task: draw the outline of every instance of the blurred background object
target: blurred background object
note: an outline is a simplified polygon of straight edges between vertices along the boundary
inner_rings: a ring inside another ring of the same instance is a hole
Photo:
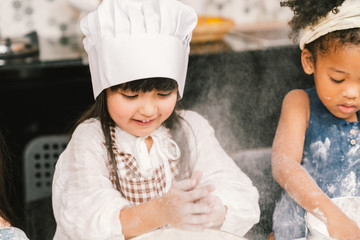
[[[65,44],[66,39],[68,40],[67,44],[70,45],[74,35],[81,35],[79,27],[79,19],[85,14],[95,9],[101,0],[35,0],[3,0],[0,4],[0,37],[4,38],[9,37],[18,37],[33,31],[37,32],[40,39],[45,38],[57,39]],[[193,7],[200,16],[221,17],[231,19],[236,25],[240,25],[267,22],[286,22],[291,16],[291,12],[285,8],[280,8],[279,0],[180,0]]]
[[[215,17],[202,15],[198,17],[198,23],[195,29],[194,28],[192,39],[192,43],[198,43],[215,41],[219,41],[223,40],[224,36],[236,25],[232,19],[220,17]]]
[[[292,12],[285,8],[281,8],[278,0],[179,0],[193,7],[199,16],[199,26],[195,29],[193,43],[211,43],[211,49],[234,50],[240,50],[252,48],[261,48],[278,45],[291,44],[287,36],[288,31],[287,22],[292,16]],[[1,0],[0,5],[0,40],[19,38],[31,32],[36,32],[38,37],[39,53],[39,61],[49,61],[69,59],[82,59],[86,63],[86,58],[81,41],[83,37],[79,27],[79,21],[84,15],[93,10],[100,4],[101,0]],[[193,46],[191,50],[195,53],[207,51],[204,47]],[[254,30],[261,33],[248,32],[248,28]]]
[[[40,60],[53,60],[79,58],[82,47],[79,26],[80,12],[69,4],[68,0],[38,0],[34,1],[30,0],[2,0],[0,8],[0,40],[21,38],[30,32],[36,32],[38,37],[38,41],[40,52]],[[58,49],[56,53],[49,49]]]
[[[27,61],[33,61],[38,58],[39,54],[38,38],[36,32],[32,31],[24,36],[16,38],[0,38],[0,66],[10,63],[14,64],[15,63],[23,63]]]
[[[280,8],[280,1],[276,0],[181,0],[182,2],[191,6],[195,9],[200,16],[203,15],[231,18],[237,25],[244,25],[244,24],[261,22],[288,21],[292,15],[291,11],[285,8]]]
[[[99,4],[101,0],[69,0],[70,5],[71,5],[75,8],[85,13],[90,12],[96,9]]]
[[[285,8],[281,8],[279,0],[181,0],[182,2],[191,6],[197,11],[199,18],[199,22],[194,32],[192,41],[193,45],[192,51],[198,53],[198,44],[210,43],[217,48],[237,50],[266,48],[275,46],[292,45],[292,41],[288,37],[290,30],[287,24],[288,20],[292,17],[292,12]]]

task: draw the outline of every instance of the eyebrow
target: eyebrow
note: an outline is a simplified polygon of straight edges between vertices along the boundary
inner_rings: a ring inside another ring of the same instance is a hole
[[[331,70],[335,72],[342,73],[343,73],[347,74],[348,73],[334,68],[332,67],[330,67],[329,70]]]

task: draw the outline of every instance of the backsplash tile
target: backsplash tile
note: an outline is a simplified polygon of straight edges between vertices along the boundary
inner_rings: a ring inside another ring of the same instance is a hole
[[[79,13],[69,6],[67,0],[1,0],[0,7],[0,30],[3,37],[10,37],[22,35],[31,31],[36,30],[40,36],[47,37],[56,37],[60,38],[65,35],[71,35],[75,33],[79,34],[78,25]]]
[[[220,16],[232,18],[239,25],[243,24],[260,22],[271,21],[287,21],[292,17],[292,12],[286,8],[280,8],[280,0],[180,0],[189,5],[194,7],[196,11],[200,14]]]
[[[70,1],[74,4],[75,0],[4,0],[0,0],[0,33],[2,38],[7,37],[15,37],[22,36],[32,31],[36,31],[39,37],[40,49],[50,49],[45,51],[40,52],[40,58],[44,60],[53,60],[67,58],[75,58],[81,56],[83,50],[81,42],[82,38],[79,25],[80,17],[85,15],[74,8],[70,3]],[[239,25],[251,23],[271,21],[288,21],[292,15],[288,9],[280,8],[280,0],[180,0],[184,3],[194,7],[198,14],[202,14],[227,17],[231,18]],[[55,50],[62,53],[62,55],[56,54],[49,50]],[[82,4],[84,4],[84,0],[77,0]],[[92,0],[93,5],[96,0]]]
[[[46,49],[46,51],[40,51],[40,58],[43,60],[54,60],[64,58],[78,58],[81,50],[81,35],[79,25],[79,12],[70,6],[67,0],[0,0],[0,29],[1,37],[20,37],[32,31],[36,31],[39,38],[40,49]],[[47,49],[58,49],[57,53],[61,52],[61,55],[53,53]]]
[[[71,7],[68,0],[0,0],[0,30],[3,37],[7,37],[18,36],[34,30],[36,30],[40,36],[53,37],[61,38],[65,35],[79,34],[80,32],[78,25],[80,13]],[[194,7],[199,14],[206,14],[219,16],[232,17],[237,24],[242,24],[266,21],[286,21],[291,17],[290,12],[285,9],[281,9],[279,5],[280,0],[181,0]]]

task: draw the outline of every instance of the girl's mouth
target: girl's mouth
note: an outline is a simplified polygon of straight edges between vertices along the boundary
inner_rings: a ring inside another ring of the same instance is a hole
[[[133,119],[137,125],[144,126],[150,125],[153,121],[154,120],[141,120]]]
[[[356,111],[356,107],[353,105],[349,105],[343,104],[345,105],[339,105],[338,107],[340,111],[346,114],[352,113]]]

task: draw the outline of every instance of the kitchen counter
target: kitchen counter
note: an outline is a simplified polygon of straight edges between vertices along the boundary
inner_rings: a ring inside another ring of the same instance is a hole
[[[279,23],[266,23],[253,25],[237,26],[232,29],[229,33],[225,35],[222,41],[204,42],[200,42],[191,43],[190,55],[215,54],[219,54],[227,52],[233,52],[265,49],[273,47],[290,46],[294,44],[287,37],[289,30],[286,23],[281,22]],[[8,60],[2,59],[0,54],[0,71],[9,70],[40,69],[38,68],[69,66],[76,66],[87,65],[86,53],[83,48],[82,40],[82,36],[78,36],[62,37],[58,39],[40,37],[34,32],[29,34],[33,42],[37,45],[40,50],[38,55],[33,57],[29,57],[25,59],[16,59]]]

